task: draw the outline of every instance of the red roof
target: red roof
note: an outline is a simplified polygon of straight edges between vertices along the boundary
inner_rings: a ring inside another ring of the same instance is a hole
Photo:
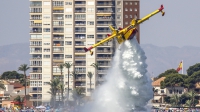
[[[14,86],[14,89],[23,87],[23,85],[18,82],[13,82],[15,83],[11,83],[9,84]]]

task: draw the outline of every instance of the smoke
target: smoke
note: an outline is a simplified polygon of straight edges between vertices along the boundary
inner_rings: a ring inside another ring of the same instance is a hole
[[[147,64],[145,63],[146,57],[144,52],[141,48],[136,39],[131,39],[133,40],[126,41],[117,49],[114,57],[112,63],[112,67],[108,70],[106,78],[107,81],[97,89],[96,90],[96,91],[92,93],[92,98],[93,100],[87,103],[81,110],[81,112],[129,112],[135,110],[143,110],[147,109],[147,102],[153,97],[153,93],[151,83],[150,77],[148,77],[148,74],[146,68],[147,68]]]

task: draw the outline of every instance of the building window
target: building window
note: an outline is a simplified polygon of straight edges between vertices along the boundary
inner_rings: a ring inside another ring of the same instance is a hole
[[[135,2],[135,5],[137,5],[137,2]]]
[[[43,55],[44,58],[50,58],[50,55]]]
[[[72,58],[72,55],[65,55],[65,58]]]
[[[94,21],[89,21],[88,20],[87,25],[94,25]]]
[[[121,21],[117,21],[117,24],[120,25],[121,25]]]
[[[130,18],[132,18],[132,15],[130,15]]]
[[[117,8],[117,12],[121,12],[121,8]]]
[[[125,15],[125,18],[128,18],[128,15]]]
[[[72,2],[65,2],[65,5],[72,5]]]
[[[50,28],[43,28],[43,32],[50,32]]]
[[[182,94],[182,90],[179,90],[179,94]]]
[[[117,5],[121,5],[121,1],[117,1]]]
[[[87,38],[94,38],[94,35],[87,35]]]
[[[130,8],[130,11],[132,11],[132,8]]]
[[[50,42],[44,42],[44,45],[50,45]]]
[[[127,7],[126,9],[125,7],[125,11],[128,11]]]
[[[164,90],[161,90],[161,93],[164,93]]]
[[[44,51],[45,52],[50,52],[50,49],[49,48],[45,48]]]
[[[135,11],[137,11],[137,8],[135,8]]]
[[[125,22],[125,25],[129,24],[127,23],[129,22]]]
[[[72,45],[72,42],[70,41],[65,41],[65,45]]]
[[[72,15],[65,15],[66,20],[67,19],[71,19],[72,17]]]
[[[125,2],[125,5],[128,5],[128,2]]]
[[[130,5],[132,5],[132,2],[130,2]]]
[[[172,90],[169,90],[169,93],[172,94]]]
[[[121,19],[121,15],[117,15],[117,19]]]

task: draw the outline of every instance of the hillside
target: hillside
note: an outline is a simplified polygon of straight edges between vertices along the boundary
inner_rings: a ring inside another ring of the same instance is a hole
[[[166,47],[160,47],[149,44],[143,44],[141,45],[147,57],[148,70],[151,75],[152,76],[156,76],[161,73],[168,69],[174,68],[176,69],[180,61],[183,60],[184,73],[186,73],[186,69],[190,66],[200,62],[200,47],[198,47],[186,46],[181,48],[172,46]],[[21,63],[22,64],[29,64],[29,44],[27,43],[23,43],[19,44],[14,44],[10,45],[0,46],[0,74],[4,72],[4,71],[13,70],[17,70]]]

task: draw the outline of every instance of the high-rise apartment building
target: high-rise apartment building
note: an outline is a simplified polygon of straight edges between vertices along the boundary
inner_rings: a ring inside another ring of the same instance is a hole
[[[88,72],[92,72],[94,74],[92,78],[92,89],[93,89],[104,81],[102,77],[106,74],[106,70],[111,66],[110,63],[115,51],[115,45],[116,41],[109,42],[97,47],[94,51],[93,57],[89,53],[85,53],[83,49],[84,47],[88,47],[101,40],[102,39],[107,37],[111,32],[108,25],[112,25],[116,28],[120,27],[122,28],[128,26],[130,22],[136,15],[139,17],[139,0],[30,0],[30,56],[31,54],[30,62],[30,66],[31,70],[30,72],[31,100],[36,102],[40,104],[41,102],[45,103],[50,101],[50,94],[48,93],[50,86],[46,84],[52,79],[61,76],[61,71],[58,67],[58,65],[68,62],[74,64],[70,69],[70,75],[72,71],[77,71],[78,74],[75,80],[75,86],[85,88],[85,92],[86,96],[90,96],[90,84],[89,79],[87,75]],[[64,84],[66,84],[65,88],[67,88],[67,84],[69,83],[71,90],[73,85],[73,79],[71,74],[68,81],[68,73],[66,68],[63,68],[63,74]],[[99,67],[98,72],[94,67],[90,66],[93,63],[98,63]],[[139,42],[139,33],[137,36]]]

